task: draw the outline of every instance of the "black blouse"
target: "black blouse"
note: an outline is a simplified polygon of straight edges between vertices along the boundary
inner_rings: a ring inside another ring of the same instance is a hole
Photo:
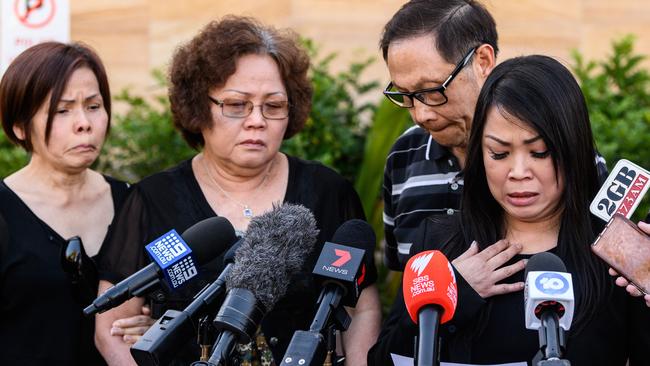
[[[100,365],[105,364],[95,347],[93,339],[94,319],[85,318],[81,311],[87,304],[78,303],[74,298],[74,290],[67,275],[61,268],[60,259],[61,247],[67,242],[46,223],[39,219],[19,197],[2,181],[0,185],[0,214],[6,222],[8,238],[0,239],[0,339],[0,365]],[[110,186],[114,207],[116,214],[127,194],[128,185],[109,177],[104,177]],[[94,259],[100,259],[104,251],[103,246]]]
[[[148,264],[150,260],[144,249],[145,245],[173,228],[180,233],[200,220],[216,215],[203,194],[192,170],[190,159],[175,167],[144,179],[136,184],[117,220],[112,239],[107,244],[107,251],[100,264],[100,278],[116,283]],[[289,166],[289,177],[284,202],[301,204],[310,209],[314,215],[320,231],[315,249],[307,260],[302,273],[293,277],[288,292],[264,318],[262,328],[276,360],[282,357],[295,330],[308,328],[315,311],[315,303],[320,289],[314,288],[310,274],[324,242],[332,237],[336,229],[345,221],[355,218],[365,218],[359,198],[352,185],[335,172],[319,163],[288,156]],[[198,279],[173,292],[164,284],[164,290],[149,296],[154,303],[151,310],[157,318],[168,308],[182,310],[199,290],[218,276],[223,268],[221,256],[202,267]],[[377,274],[373,264],[367,271],[368,285],[375,282]],[[181,356],[186,364],[198,359],[198,354]],[[162,307],[155,303],[162,298]]]
[[[519,291],[484,299],[473,290],[457,271],[458,301],[453,319],[440,327],[441,347],[441,361],[477,364],[497,364],[526,361],[529,365],[539,348],[538,331],[525,329],[523,291]],[[568,332],[567,350],[564,356],[575,366],[625,366],[628,359],[630,366],[647,365],[647,351],[650,347],[650,309],[646,308],[643,299],[631,297],[609,279],[607,285],[610,295],[603,305],[579,333]],[[413,340],[419,329],[411,320],[406,310],[401,285],[389,315],[383,325],[378,341],[369,352],[368,365],[390,365],[390,353],[413,357]],[[426,250],[439,249],[447,241],[458,226],[451,222],[456,218],[450,218],[445,222],[429,219],[424,220],[418,231],[418,242],[411,249],[410,256]],[[580,297],[580,282],[574,279],[581,275],[576,272],[573,265],[567,258],[562,258],[573,277],[574,293]],[[501,281],[505,283],[524,282],[523,270]],[[533,255],[517,255],[503,266],[506,266]],[[555,248],[549,251],[558,255]],[[489,306],[489,312],[484,311]]]

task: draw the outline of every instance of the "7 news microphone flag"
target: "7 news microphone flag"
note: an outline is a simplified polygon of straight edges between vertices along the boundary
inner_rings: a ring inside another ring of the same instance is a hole
[[[376,240],[373,230],[368,223],[362,220],[355,219],[347,221],[340,226],[333,235],[332,242],[325,243],[314,268],[313,273],[316,283],[321,285],[322,289],[317,301],[319,305],[309,330],[299,330],[295,332],[282,360],[281,366],[322,366],[328,352],[331,357],[335,357],[335,342],[329,342],[328,349],[325,348],[326,338],[330,340],[335,338],[328,330],[346,331],[352,320],[343,306],[354,307],[365,284],[367,267],[372,266],[372,258],[367,256],[372,255]]]

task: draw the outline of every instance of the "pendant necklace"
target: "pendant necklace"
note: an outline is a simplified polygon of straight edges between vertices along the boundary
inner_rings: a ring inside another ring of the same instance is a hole
[[[204,168],[206,171],[209,178],[219,190],[223,193],[225,197],[238,205],[242,207],[242,213],[244,217],[250,220],[254,215],[252,210],[249,205],[237,200],[231,196],[228,192],[221,187],[214,178],[209,168],[204,154],[203,156]],[[261,183],[254,189],[251,199],[255,198],[259,192],[259,191],[265,184],[270,174],[270,172],[274,163],[275,158],[274,160],[272,160],[266,173]]]

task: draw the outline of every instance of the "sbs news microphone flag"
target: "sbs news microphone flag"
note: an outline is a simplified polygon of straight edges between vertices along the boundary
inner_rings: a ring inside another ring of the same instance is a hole
[[[442,252],[434,250],[419,253],[410,258],[405,267],[403,279],[403,295],[407,310],[414,323],[418,324],[418,311],[426,305],[437,305],[441,307],[443,311],[441,319],[441,325],[452,319],[457,305],[457,286],[454,272],[452,266]]]

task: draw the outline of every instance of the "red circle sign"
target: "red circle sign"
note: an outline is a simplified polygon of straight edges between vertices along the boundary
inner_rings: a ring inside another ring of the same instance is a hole
[[[55,0],[15,0],[14,5],[14,12],[20,23],[29,28],[40,28],[46,26],[54,17],[56,9]]]

